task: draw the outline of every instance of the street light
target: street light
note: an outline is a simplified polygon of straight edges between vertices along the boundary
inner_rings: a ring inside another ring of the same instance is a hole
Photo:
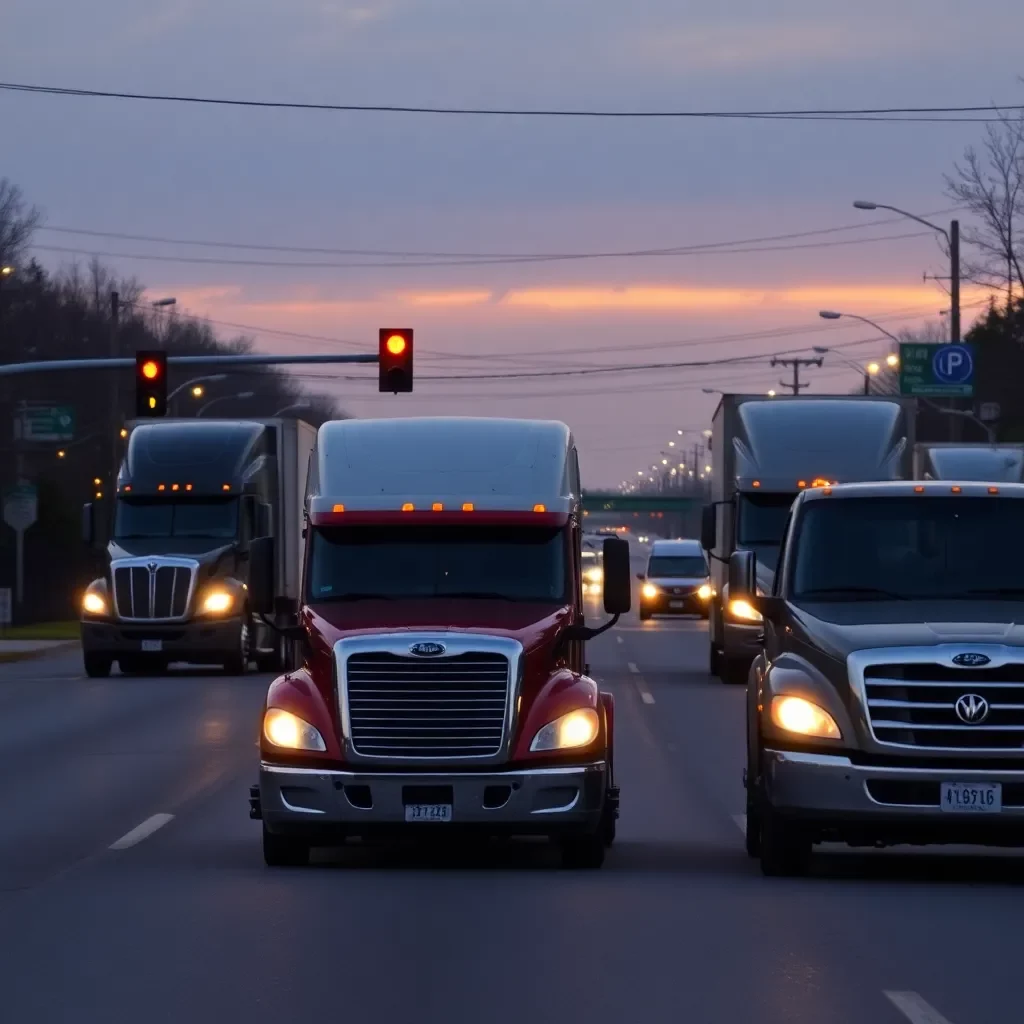
[[[899,338],[873,320],[859,315],[839,312],[828,310],[819,311],[819,317],[828,320],[837,320],[841,318],[854,319],[867,324],[873,327],[881,333],[899,345]]]
[[[776,397],[777,393],[774,389],[769,389],[767,393],[768,397]]]
[[[299,402],[287,405],[278,410],[272,414],[272,418],[278,417],[287,412],[300,410],[310,408],[311,404],[310,400],[304,400]]]
[[[234,399],[251,399],[255,394],[252,390],[231,395],[227,395],[215,397],[200,408],[196,415],[200,417],[212,406],[217,403],[222,401]]]
[[[863,366],[827,347],[821,346],[814,346],[814,351],[820,355],[831,354],[851,368],[855,369],[863,375],[864,383],[863,393],[866,395],[871,393],[870,381],[872,376],[877,376],[881,371],[881,364],[874,360]],[[899,357],[891,353],[886,358],[886,362],[889,368],[896,369],[899,364]]]
[[[221,374],[205,375],[188,380],[172,391],[168,396],[168,405],[179,394],[187,389],[191,389],[194,398],[198,398],[202,397],[204,393],[204,389],[200,386],[203,382],[218,382],[227,379],[227,374]]]
[[[950,341],[955,344],[961,341],[960,266],[960,225],[957,219],[952,220],[948,231],[944,228],[907,211],[890,205],[858,200],[853,203],[854,208],[861,210],[887,210],[919,223],[944,236],[949,247],[950,267],[950,286],[951,308]]]

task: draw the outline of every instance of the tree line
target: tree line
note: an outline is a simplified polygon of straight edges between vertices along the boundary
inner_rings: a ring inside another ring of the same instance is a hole
[[[124,449],[123,425],[134,416],[134,370],[118,371],[73,371],[0,377],[0,492],[7,495],[20,479],[34,485],[38,500],[38,521],[25,532],[25,600],[16,617],[25,622],[76,618],[80,587],[92,577],[94,557],[80,541],[80,509],[89,500],[108,510],[112,499],[112,481]],[[135,355],[138,350],[157,349],[176,355],[242,354],[253,347],[247,336],[219,339],[209,323],[147,302],[140,281],[120,278],[97,260],[50,273],[30,257],[31,241],[41,216],[14,183],[0,177],[0,363]],[[344,415],[330,396],[306,392],[288,372],[271,367],[255,367],[231,372],[222,379],[197,381],[203,395],[197,398],[189,386],[173,400],[168,415],[193,416],[206,403],[223,398],[206,415],[267,417],[283,409],[315,425]],[[54,408],[71,413],[70,437],[38,442],[21,436],[25,409]],[[15,532],[7,525],[0,526],[0,587],[15,587]],[[219,376],[214,370],[170,371],[170,391],[193,378]]]

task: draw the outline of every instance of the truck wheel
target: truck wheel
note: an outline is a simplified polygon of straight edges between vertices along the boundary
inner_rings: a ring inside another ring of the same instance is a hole
[[[708,669],[709,673],[712,677],[718,677],[721,671],[721,653],[712,640],[709,643],[709,665]]]
[[[238,633],[236,637],[236,647],[225,660],[223,664],[225,672],[230,675],[240,676],[247,673],[250,659],[252,630],[249,621],[246,617],[240,624]]]
[[[574,837],[563,840],[561,846],[562,866],[567,869],[577,869],[590,870],[599,869],[604,863],[606,846],[603,828],[590,835]]]
[[[759,856],[763,875],[770,877],[793,877],[806,875],[809,866],[812,849],[811,838],[798,826],[784,820],[770,807],[761,802],[759,810]]]
[[[616,837],[617,822],[613,811],[606,811],[602,818],[602,827],[603,841],[606,848],[612,846]]]
[[[104,678],[109,676],[112,668],[113,660],[111,657],[91,652],[84,652],[83,657],[84,669],[87,676],[91,678]]]
[[[265,864],[272,867],[304,866],[308,864],[310,848],[308,843],[294,837],[278,835],[269,832],[264,824],[262,835],[262,847]]]
[[[747,685],[750,663],[744,658],[729,658],[721,655],[719,676],[722,682],[728,685]]]

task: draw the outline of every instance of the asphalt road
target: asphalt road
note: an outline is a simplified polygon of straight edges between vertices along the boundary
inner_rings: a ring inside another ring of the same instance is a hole
[[[563,872],[549,848],[524,845],[487,854],[395,849],[324,852],[310,868],[269,870],[262,864],[258,825],[247,817],[247,790],[256,773],[255,729],[267,677],[239,679],[180,672],[166,678],[86,680],[72,654],[0,668],[0,1020],[41,1022],[172,1022],[372,1020],[398,1024],[496,1024],[549,1021],[810,1024],[1006,1024],[1021,1020],[1019,905],[1023,859],[999,854],[823,851],[807,880],[765,879],[742,850],[742,693],[706,676],[706,631],[699,620],[633,622],[590,644],[591,670],[618,698],[618,761],[623,803],[618,840],[600,872]]]

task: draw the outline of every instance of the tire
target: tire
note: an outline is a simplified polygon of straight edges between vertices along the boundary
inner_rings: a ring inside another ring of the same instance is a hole
[[[759,856],[762,874],[768,877],[799,877],[805,875],[809,868],[813,844],[809,836],[797,825],[782,818],[764,801],[759,800]]]
[[[745,659],[729,658],[722,655],[721,660],[721,668],[719,674],[721,681],[727,685],[747,685],[750,666],[750,662]]]
[[[104,678],[109,677],[113,663],[113,658],[108,656],[90,652],[83,652],[83,658],[84,670],[88,678]]]
[[[712,677],[718,677],[721,671],[721,653],[715,645],[713,641],[709,641],[709,665],[708,669],[709,673]]]
[[[285,638],[274,633],[274,651],[270,653],[257,655],[255,659],[256,667],[259,672],[271,672],[278,673],[287,670],[286,643]]]
[[[248,672],[251,652],[252,627],[248,617],[242,619],[236,641],[236,649],[227,656],[223,663],[225,674],[236,676],[244,675]]]
[[[748,786],[746,801],[745,834],[745,848],[748,856],[754,859],[760,859],[761,853],[761,817],[757,799],[752,790],[756,783],[748,781]]]
[[[264,824],[262,836],[262,847],[265,864],[269,867],[293,867],[306,866],[309,861],[310,847],[308,843],[295,837],[278,835],[269,832]]]
[[[589,835],[563,840],[561,844],[561,858],[563,868],[573,870],[593,870],[600,869],[604,863],[606,848],[605,835],[602,827],[596,832]]]

